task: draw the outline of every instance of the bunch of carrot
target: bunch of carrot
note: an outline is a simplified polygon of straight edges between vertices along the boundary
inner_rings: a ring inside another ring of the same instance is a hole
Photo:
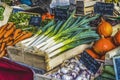
[[[7,52],[6,51],[6,47],[8,46],[12,46],[19,42],[20,41],[21,41],[32,36],[32,33],[31,32],[23,31],[20,29],[16,29],[15,25],[13,24],[15,23],[10,22],[6,24],[1,27],[0,28],[0,58],[4,56],[4,54],[5,56]]]

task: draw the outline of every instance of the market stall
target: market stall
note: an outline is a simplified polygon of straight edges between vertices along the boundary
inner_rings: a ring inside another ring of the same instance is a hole
[[[9,65],[3,64],[7,66],[7,67],[0,65],[2,68],[0,66],[0,70],[9,68],[8,74],[6,70],[7,75],[12,74],[9,77],[12,77],[15,70],[17,77],[22,76],[20,70],[26,71],[25,73],[29,78],[22,77],[20,80],[119,80],[119,63],[120,59],[119,55],[120,45],[120,3],[118,0],[79,0],[44,0],[46,1],[40,0],[11,0],[7,1],[5,0],[1,0],[0,5],[0,53],[1,63],[9,63]],[[0,75],[1,79],[8,80],[8,78],[4,78],[3,71]],[[23,67],[23,69],[17,68],[14,69],[11,67],[16,65],[19,67]],[[16,80],[15,78],[11,80]]]

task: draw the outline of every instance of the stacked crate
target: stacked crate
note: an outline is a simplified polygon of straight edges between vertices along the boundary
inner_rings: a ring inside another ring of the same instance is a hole
[[[76,0],[76,15],[83,15],[92,14],[94,11],[94,4],[97,2],[101,2],[101,0]]]

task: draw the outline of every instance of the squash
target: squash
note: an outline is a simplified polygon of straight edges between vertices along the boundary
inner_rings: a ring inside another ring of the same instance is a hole
[[[95,53],[92,49],[86,49],[85,52],[86,52],[92,57],[95,59],[99,59],[101,57],[99,55]]]
[[[106,52],[111,50],[112,49],[116,48],[115,47],[115,46],[111,41],[110,39],[104,38],[104,36],[101,37],[103,38],[101,38],[97,41],[94,43],[93,48],[94,51],[101,56],[105,55]]]
[[[108,37],[112,35],[112,30],[113,32],[112,25],[106,21],[102,18],[101,23],[98,25],[97,30],[97,31],[99,35],[103,35],[104,37]]]
[[[115,44],[115,45],[119,46],[120,44],[120,29],[118,29],[118,32],[114,35],[113,40]]]

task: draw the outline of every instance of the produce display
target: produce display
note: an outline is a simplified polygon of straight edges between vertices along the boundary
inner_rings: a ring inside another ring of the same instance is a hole
[[[51,15],[50,13],[46,13],[42,15],[42,19],[43,21],[47,19],[54,19],[54,15]]]
[[[120,30],[118,28],[118,31],[115,35],[113,39],[116,46],[117,44],[119,47],[120,43]]]
[[[35,16],[35,15],[32,14],[28,14],[23,12],[12,13],[9,19],[9,22],[14,22],[16,26],[16,28],[19,28],[23,30],[29,31],[35,33],[37,31],[38,28],[32,25],[29,25],[30,19],[32,16]],[[37,15],[36,16],[37,16]]]
[[[5,9],[4,7],[0,6],[0,20],[1,22],[4,18],[3,14]]]
[[[0,40],[1,38],[0,43],[0,50],[1,54],[0,52],[0,58],[6,55],[6,50],[7,46],[12,46],[19,42],[20,41],[21,41],[32,36],[32,33],[30,32],[23,31],[20,29],[16,29],[15,25],[13,24],[15,23],[10,22],[5,25],[1,27],[0,28]]]
[[[50,74],[45,74],[49,77],[51,77],[56,78],[62,80],[91,80],[92,73],[90,73],[87,69],[79,60],[80,59],[78,59],[72,58],[74,59],[66,60],[65,63],[63,63],[62,67],[58,70],[55,72],[51,74],[49,73]]]
[[[15,1],[15,0],[11,2],[11,0],[2,0],[0,1],[5,2],[13,6],[22,8],[22,9],[26,11],[16,12],[12,11],[11,16],[8,16],[7,22],[0,27],[0,58],[2,58],[8,54],[6,53],[9,53],[8,57],[12,58],[17,61],[22,62],[28,65],[31,67],[39,68],[44,71],[41,73],[46,73],[42,76],[46,76],[48,78],[54,78],[60,80],[116,80],[116,69],[118,69],[114,67],[119,65],[115,65],[114,60],[116,56],[119,58],[120,54],[120,5],[119,0],[106,0],[102,2],[104,0],[84,0],[83,3],[86,5],[82,5],[77,4],[79,1],[76,2],[76,4],[70,3],[70,5],[72,8],[78,5],[75,10],[71,10],[70,7],[67,12],[69,15],[67,19],[63,20],[59,20],[59,17],[57,21],[56,20],[56,13],[52,14],[49,12],[54,9],[52,7],[50,11],[47,3],[48,6],[46,6],[47,0],[45,4],[44,1],[40,0],[38,1],[44,5],[44,6],[39,6],[40,11],[36,10],[37,8],[36,4],[31,5],[23,4],[23,6],[19,0]],[[9,5],[7,9],[1,6],[0,7],[0,17],[1,25],[4,21],[3,20],[7,18],[2,15],[5,14],[4,11],[7,13],[10,8],[12,9]],[[56,10],[58,14],[62,13],[60,16],[62,17],[66,15],[65,11],[62,8],[63,11],[57,11],[56,7],[63,8],[62,3],[61,2],[61,6],[57,6],[57,4],[55,4],[55,9]],[[80,12],[82,12],[89,13],[92,9],[92,13],[86,15],[76,14],[77,7]],[[102,14],[98,9],[98,12],[95,11],[95,7],[99,9],[103,10]],[[19,52],[17,53],[21,55],[16,55],[15,52]],[[40,13],[31,13],[32,12],[35,12],[33,11],[38,12]],[[113,15],[108,12],[113,12]],[[43,11],[40,10],[45,9],[45,12]],[[30,9],[32,11],[31,12],[28,10]],[[85,4],[90,4],[91,5],[87,5]],[[30,8],[28,9],[27,11],[28,6]],[[114,4],[110,3],[114,2]],[[42,80],[44,79],[40,79],[38,80]],[[80,3],[82,3],[82,2],[81,0]],[[114,8],[113,10],[111,9]],[[9,50],[8,48],[9,45]]]
[[[113,66],[107,65],[105,67],[104,65],[103,72],[103,73],[94,80],[117,80],[115,78],[115,74]]]
[[[75,18],[74,16],[73,16],[75,12],[75,10],[67,20],[66,22],[60,21],[59,21],[56,23],[53,22],[55,21],[52,21],[46,25],[41,29],[32,37],[26,40],[23,40],[21,43],[25,46],[29,48],[32,47],[34,47],[41,51],[43,51],[47,53],[49,58],[55,57],[56,56],[67,50],[71,49],[79,45],[92,42],[97,40],[99,39],[99,35],[95,32],[97,31],[92,30],[92,29],[89,24],[89,22],[99,17],[97,16],[99,15],[97,15],[93,17],[86,16],[82,17]]]
[[[107,37],[111,36],[112,32],[112,25],[104,20],[103,18],[102,20],[98,27],[97,26],[98,32],[99,34],[104,36]]]

